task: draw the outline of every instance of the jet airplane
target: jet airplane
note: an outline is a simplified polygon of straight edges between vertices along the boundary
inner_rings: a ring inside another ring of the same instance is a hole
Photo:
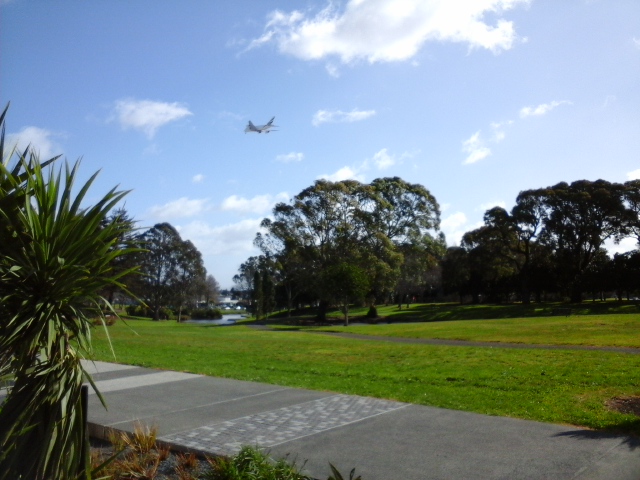
[[[265,125],[261,125],[255,126],[250,120],[244,131],[247,133],[253,132],[260,133],[264,132],[265,133],[269,133],[273,128],[278,126],[272,124],[275,118],[274,115]]]

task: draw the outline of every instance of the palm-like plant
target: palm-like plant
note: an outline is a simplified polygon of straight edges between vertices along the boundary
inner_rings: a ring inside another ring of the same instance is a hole
[[[14,382],[0,408],[0,479],[64,479],[88,476],[88,440],[85,435],[81,393],[82,381],[91,380],[79,361],[91,353],[91,317],[112,308],[98,293],[112,284],[121,287],[118,280],[129,271],[114,273],[111,266],[113,259],[128,252],[113,247],[128,225],[105,221],[109,212],[127,193],[111,190],[93,206],[83,207],[83,201],[97,173],[73,194],[78,164],[55,171],[52,167],[42,168],[56,159],[41,164],[30,148],[21,153],[13,151],[4,157],[4,124],[5,110],[0,118],[2,126],[0,177],[0,378],[11,375]]]

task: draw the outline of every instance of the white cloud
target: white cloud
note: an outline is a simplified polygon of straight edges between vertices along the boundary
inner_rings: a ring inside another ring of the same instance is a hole
[[[349,123],[364,120],[376,114],[375,110],[368,110],[364,111],[355,109],[350,112],[344,112],[340,110],[332,111],[324,110],[320,110],[315,113],[311,123],[315,126],[319,126],[323,123]]]
[[[544,115],[559,106],[564,104],[569,105],[573,103],[569,101],[554,101],[545,104],[541,104],[535,107],[527,106],[529,107],[523,107],[520,111],[520,118],[526,118],[530,116],[540,116]]]
[[[192,183],[202,183],[204,180],[205,176],[202,174],[197,174],[192,177]]]
[[[164,220],[196,216],[210,209],[209,203],[209,199],[188,199],[186,196],[179,199],[160,206],[154,206],[150,208],[149,212],[152,217]]]
[[[467,216],[462,212],[458,211],[449,215],[442,220],[440,226],[441,230],[445,235],[447,242],[449,246],[459,245],[465,233],[478,228],[484,225],[484,221],[479,221],[474,224],[470,224]]]
[[[610,256],[612,256],[617,253],[620,254],[628,252],[634,250],[639,247],[636,238],[627,237],[617,244],[615,244],[614,240],[610,238],[605,241],[604,246]]]
[[[325,70],[326,68],[327,72],[331,77],[338,78],[340,77],[340,72],[338,68],[338,67],[331,63],[329,63],[325,65]]]
[[[263,219],[246,219],[236,223],[213,227],[204,222],[197,221],[178,227],[182,238],[191,240],[204,255],[237,255],[255,250],[253,243],[256,234],[260,229],[260,224]]]
[[[442,219],[440,226],[441,231],[444,233],[447,240],[447,245],[459,245],[461,238],[467,230],[463,227],[468,224],[467,216],[462,212],[455,212]]]
[[[640,39],[633,37],[632,40],[636,48],[640,49]]]
[[[124,130],[130,128],[144,132],[149,138],[153,137],[158,129],[162,126],[173,121],[192,115],[188,108],[182,104],[176,102],[172,103],[159,102],[146,100],[123,99],[116,102],[113,113]]]
[[[505,128],[513,124],[513,120],[507,120],[509,121],[497,122],[493,122],[490,124],[491,130],[492,128],[493,136],[492,141],[495,143],[499,143],[506,138],[506,133]]]
[[[330,57],[338,57],[344,64],[364,58],[371,63],[382,61],[404,61],[412,58],[426,42],[453,42],[466,44],[471,48],[485,48],[495,53],[510,49],[518,38],[512,22],[502,18],[501,14],[521,4],[527,5],[531,0],[350,0],[343,8],[340,3],[329,1],[326,7],[314,16],[297,11],[288,13],[277,10],[270,14],[263,35],[250,43],[248,49],[275,42],[280,52],[305,60],[314,60]],[[496,19],[491,25],[487,21],[487,14]]]
[[[356,180],[364,183],[364,175],[360,171],[360,169],[347,166],[341,168],[332,174],[323,174],[316,178],[333,182],[337,182],[345,180]]]
[[[61,154],[61,148],[51,139],[57,135],[48,130],[33,126],[28,126],[16,133],[7,135],[7,147],[12,148],[15,146],[18,151],[23,152],[27,146],[31,146],[33,152],[39,155],[41,161],[45,161],[57,155]]]
[[[268,194],[255,196],[251,199],[247,199],[236,195],[232,195],[224,199],[220,207],[222,211],[228,211],[240,214],[262,214],[271,210],[276,203],[281,202],[285,202],[289,200],[289,194],[282,192],[274,196]]]
[[[640,178],[640,169],[636,169],[636,170],[631,171],[626,174],[628,180],[639,180]]]
[[[281,154],[276,156],[276,161],[285,163],[294,162],[299,162],[303,160],[305,155],[301,152],[291,152],[287,154]]]
[[[373,155],[372,161],[378,170],[384,170],[390,167],[395,165],[402,164],[404,160],[412,158],[416,155],[416,152],[405,152],[399,155],[389,153],[387,148],[384,148]],[[366,169],[368,162],[363,163],[363,169]]]
[[[468,154],[467,158],[463,162],[464,165],[475,163],[491,155],[491,150],[486,146],[484,141],[480,135],[480,131],[478,131],[465,141],[463,143],[462,151]]]
[[[389,155],[387,149],[383,147],[383,149],[376,153],[373,158],[374,163],[379,170],[383,170],[389,168],[397,163],[397,159],[393,156]]]

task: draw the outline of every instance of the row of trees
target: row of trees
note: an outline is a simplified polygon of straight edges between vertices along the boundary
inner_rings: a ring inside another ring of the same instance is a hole
[[[485,212],[483,226],[465,234],[459,247],[449,248],[443,262],[443,281],[448,290],[471,295],[477,299],[480,294],[495,300],[504,298],[514,291],[514,284],[521,300],[527,304],[533,295],[539,299],[542,292],[555,292],[575,302],[581,301],[583,293],[595,289],[620,291],[638,288],[628,283],[623,289],[618,278],[617,285],[606,271],[629,271],[636,260],[635,253],[609,258],[603,246],[607,240],[618,242],[627,237],[640,239],[640,181],[635,180],[620,184],[601,180],[593,181],[582,180],[568,184],[563,182],[550,187],[523,191],[519,194],[511,211],[496,207]]]
[[[262,279],[266,273],[273,279],[285,304],[290,311],[296,301],[319,301],[319,317],[324,318],[327,305],[340,303],[345,313],[345,322],[348,322],[348,304],[357,299],[366,299],[370,306],[370,316],[377,316],[375,304],[398,294],[405,294],[424,283],[425,277],[435,266],[445,250],[444,236],[439,232],[440,212],[436,199],[421,185],[409,183],[397,177],[376,179],[368,185],[350,180],[335,183],[321,180],[296,195],[290,204],[280,203],[273,208],[273,218],[265,218],[261,224],[265,233],[258,233],[254,242],[263,252],[261,256],[251,258],[241,266],[234,280],[240,288],[255,290],[254,273],[259,271]]]
[[[319,303],[321,319],[328,304],[341,305],[348,322],[348,304],[357,299],[367,299],[374,317],[376,302],[446,294],[469,296],[475,301],[501,301],[516,298],[528,304],[532,298],[540,300],[545,292],[579,303],[584,292],[616,291],[619,296],[638,289],[636,271],[639,259],[637,251],[610,258],[603,246],[607,240],[618,242],[627,237],[640,238],[640,181],[617,183],[584,180],[520,192],[511,211],[496,206],[485,213],[483,226],[465,234],[459,247],[446,248],[444,236],[439,230],[440,207],[426,188],[395,177],[376,179],[368,185],[352,180],[333,183],[321,180],[301,192],[289,203],[276,204],[272,218],[264,219],[261,225],[265,233],[258,233],[255,242],[263,254],[243,262],[234,280],[240,289],[253,292],[256,302],[265,297],[255,279],[269,277],[275,284],[275,301],[290,310],[295,303]]]

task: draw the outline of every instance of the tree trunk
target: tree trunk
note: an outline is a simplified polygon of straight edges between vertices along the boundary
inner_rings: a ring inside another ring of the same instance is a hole
[[[348,326],[349,322],[348,313],[349,309],[348,298],[345,298],[344,301],[344,325],[345,327]]]
[[[572,303],[581,303],[582,301],[582,291],[579,285],[573,285],[571,288],[570,295],[570,299]]]
[[[318,307],[317,320],[321,322],[325,322],[326,320],[327,303],[325,300],[321,300],[319,303]]]

